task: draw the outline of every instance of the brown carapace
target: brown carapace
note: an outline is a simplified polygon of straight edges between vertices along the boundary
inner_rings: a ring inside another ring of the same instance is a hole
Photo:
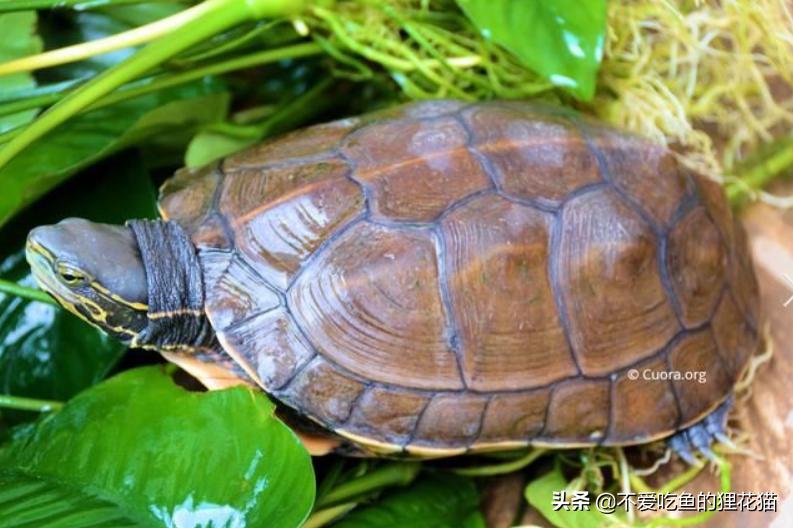
[[[259,385],[278,400],[370,452],[438,456],[488,449],[509,449],[530,444],[568,446],[636,444],[667,436],[699,421],[726,399],[757,347],[760,318],[757,287],[742,228],[733,218],[720,186],[682,167],[666,148],[552,107],[500,102],[471,104],[444,101],[406,105],[384,112],[307,128],[261,145],[200,170],[179,172],[162,190],[162,215],[184,226],[197,247],[205,278],[206,312],[226,353]]]

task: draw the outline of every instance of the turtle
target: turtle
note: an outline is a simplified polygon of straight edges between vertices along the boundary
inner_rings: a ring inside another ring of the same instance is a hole
[[[368,456],[429,458],[539,446],[564,448],[637,445],[665,438],[687,461],[725,437],[725,420],[735,385],[761,343],[759,294],[744,230],[733,215],[720,185],[681,162],[671,149],[564,108],[523,101],[470,102],[441,100],[408,104],[290,132],[198,169],[181,169],[160,188],[160,220],[133,219],[120,226],[73,219],[31,230],[25,252],[38,283],[64,307],[132,347],[153,348],[213,389],[243,383],[258,387],[299,418],[338,439],[338,448]]]

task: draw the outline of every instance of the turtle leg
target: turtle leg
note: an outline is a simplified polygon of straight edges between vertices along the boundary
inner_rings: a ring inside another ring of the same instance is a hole
[[[690,465],[698,465],[694,453],[699,452],[709,460],[716,461],[716,457],[710,448],[713,443],[717,441],[730,446],[734,445],[727,436],[726,429],[727,416],[734,402],[734,398],[731,394],[723,403],[698,423],[694,424],[670,437],[667,442],[670,448],[681,458]]]

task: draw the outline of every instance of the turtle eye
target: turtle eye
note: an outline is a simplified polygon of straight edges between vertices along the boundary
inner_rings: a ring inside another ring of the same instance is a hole
[[[61,263],[57,267],[57,271],[60,278],[65,284],[72,285],[81,283],[87,280],[87,276],[80,270],[70,265]]]

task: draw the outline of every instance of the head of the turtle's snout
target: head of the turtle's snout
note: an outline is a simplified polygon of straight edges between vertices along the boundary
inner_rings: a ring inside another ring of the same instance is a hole
[[[147,287],[145,270],[134,235],[128,227],[95,223],[81,219],[66,219],[54,225],[36,227],[29,233],[26,246],[26,256],[37,282],[66,309],[128,343],[145,327],[147,307]]]

